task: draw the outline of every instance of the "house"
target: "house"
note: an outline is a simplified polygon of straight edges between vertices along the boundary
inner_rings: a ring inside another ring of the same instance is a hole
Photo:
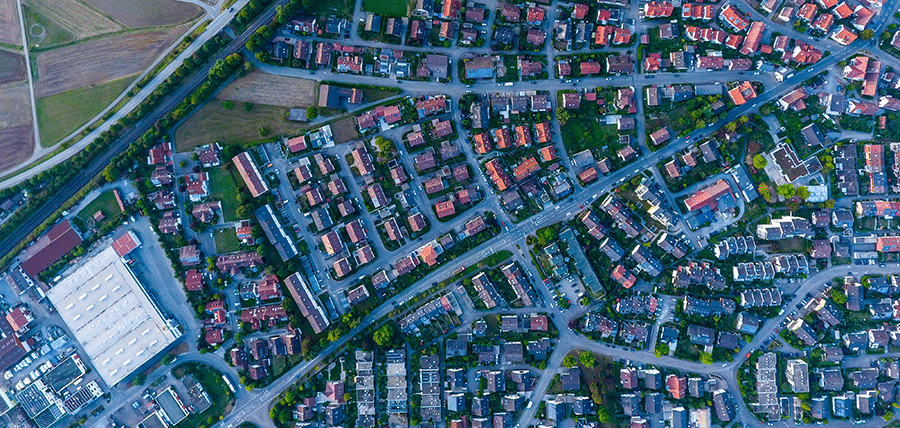
[[[560,378],[561,386],[563,391],[578,391],[581,387],[580,374],[580,370],[577,368],[571,368],[566,370],[560,374]]]
[[[463,61],[465,64],[466,79],[489,79],[493,77],[493,59],[489,55],[484,57],[478,57]]]
[[[667,142],[671,139],[672,135],[671,131],[669,130],[668,126],[655,130],[650,136],[651,140],[653,144],[657,146],[663,144]]]
[[[268,191],[268,185],[262,177],[256,165],[251,158],[249,152],[243,152],[231,159],[240,175],[254,198]]]
[[[606,72],[610,74],[620,75],[621,74],[630,74],[634,67],[633,58],[629,55],[611,55],[607,57],[607,63]]]

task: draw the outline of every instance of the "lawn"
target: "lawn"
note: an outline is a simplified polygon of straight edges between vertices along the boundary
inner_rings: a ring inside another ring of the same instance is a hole
[[[223,168],[217,168],[208,171],[210,180],[210,185],[211,199],[221,201],[224,220],[228,222],[238,220],[236,211],[239,206],[236,196],[238,192],[237,186],[231,174]]]
[[[57,143],[93,118],[109,105],[124,91],[134,78],[132,75],[91,87],[83,87],[59,94],[37,99],[36,104],[42,147],[50,147]]]
[[[406,0],[363,0],[362,6],[362,10],[373,12],[376,14],[385,16],[398,18],[406,16],[409,2]]]
[[[265,140],[269,140],[285,135],[297,135],[305,127],[301,123],[287,121],[289,109],[285,107],[257,104],[253,104],[249,111],[245,111],[243,104],[237,103],[230,109],[224,108],[221,100],[212,100],[196,111],[175,131],[176,152],[187,152],[200,145],[216,142],[226,145],[232,145]],[[268,131],[266,137],[260,137],[260,127]]]
[[[615,126],[601,124],[596,118],[576,118],[568,120],[565,124],[561,125],[561,131],[565,147],[567,153],[574,154],[589,149],[595,149],[599,150],[606,147],[606,150],[611,152],[615,147],[618,140],[618,135]]]
[[[93,222],[92,217],[97,211],[101,211],[104,215],[105,219],[94,226],[97,227],[111,220],[113,217],[122,212],[111,189],[102,193],[78,213],[77,217],[87,226],[89,222]]]
[[[201,384],[205,392],[209,395],[211,406],[203,412],[198,414],[191,414],[175,426],[182,427],[195,427],[207,424],[211,425],[213,421],[217,421],[220,415],[225,415],[233,406],[233,395],[224,382],[220,373],[205,365],[194,363],[187,363],[173,370],[176,377],[181,378],[186,373],[192,374],[197,381]]]
[[[235,230],[232,228],[228,228],[224,229],[220,229],[215,231],[214,235],[216,248],[216,252],[219,254],[223,254],[235,252],[240,250],[240,244],[237,238]]]

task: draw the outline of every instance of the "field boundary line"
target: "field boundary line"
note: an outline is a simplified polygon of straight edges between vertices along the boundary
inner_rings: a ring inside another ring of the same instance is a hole
[[[166,26],[146,27],[136,28],[128,28],[118,31],[94,35],[85,38],[59,44],[34,48],[31,50],[37,53],[48,52],[46,51],[74,46],[88,42],[99,40],[106,38],[145,32],[168,30],[191,24],[189,22]]]
[[[120,22],[113,17],[102,10],[91,5],[83,0],[74,0],[78,3],[106,18],[124,28],[130,28],[124,24],[125,23]]]
[[[33,162],[26,165],[21,165],[14,171],[0,177],[0,182],[4,182],[23,174],[54,158],[58,154],[72,146],[75,138],[82,132],[89,127],[105,123],[108,119],[103,118],[109,111],[118,106],[117,112],[125,106],[119,107],[129,91],[135,88],[137,83],[157,67],[160,62],[164,61],[171,52],[175,48],[200,25],[206,21],[210,21],[209,17],[199,20],[187,30],[149,66],[140,74],[133,81],[126,89],[101,112],[82,126],[71,133],[53,146],[46,148],[41,147],[39,140],[35,139],[36,143],[35,151],[32,155]],[[37,124],[35,104],[32,100],[32,108],[34,117],[35,128],[37,133]],[[28,58],[36,60],[36,56]],[[29,72],[33,69],[29,66]],[[35,73],[38,70],[34,66]],[[134,98],[136,94],[129,98]]]
[[[21,53],[23,49],[21,46],[6,43],[0,42],[0,50],[3,50],[16,53]]]

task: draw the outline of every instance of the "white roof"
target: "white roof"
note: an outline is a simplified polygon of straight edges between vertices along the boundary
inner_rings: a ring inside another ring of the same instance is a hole
[[[128,266],[118,257],[113,248],[109,247],[90,259],[70,275],[62,280],[47,293],[49,298],[87,353],[94,366],[108,386],[112,387],[179,337],[180,333],[170,328]]]

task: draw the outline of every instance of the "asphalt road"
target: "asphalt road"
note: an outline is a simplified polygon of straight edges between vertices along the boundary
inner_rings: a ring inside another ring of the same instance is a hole
[[[274,5],[254,21],[244,33],[227,45],[221,52],[193,74],[179,87],[162,101],[159,106],[142,120],[128,128],[122,136],[111,144],[108,149],[99,155],[73,178],[68,185],[64,187],[16,229],[0,241],[0,255],[5,255],[11,251],[46,219],[59,209],[66,201],[74,195],[94,177],[102,171],[116,155],[126,150],[128,146],[186,98],[206,80],[209,70],[216,61],[241,50],[249,38],[257,28],[270,21],[275,14]],[[284,4],[288,0],[279,0],[276,5]]]

